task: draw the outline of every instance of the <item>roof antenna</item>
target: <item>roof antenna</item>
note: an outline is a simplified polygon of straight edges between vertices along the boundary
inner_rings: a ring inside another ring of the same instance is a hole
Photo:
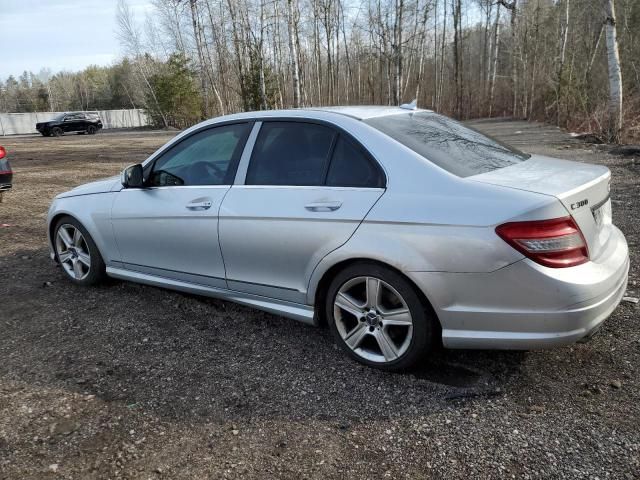
[[[407,110],[417,110],[417,98],[412,101],[412,102],[408,104],[403,104],[399,107]]]

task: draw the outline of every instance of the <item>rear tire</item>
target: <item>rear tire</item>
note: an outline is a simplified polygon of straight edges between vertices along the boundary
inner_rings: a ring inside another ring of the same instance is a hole
[[[363,262],[349,266],[337,274],[330,284],[325,301],[325,309],[327,322],[338,344],[355,360],[368,366],[388,371],[401,371],[415,366],[432,350],[438,330],[436,316],[425,303],[413,285],[404,277],[392,269],[373,262]]]
[[[61,266],[66,278],[77,285],[87,286],[94,285],[102,281],[106,276],[106,271],[103,259],[94,241],[83,225],[74,218],[69,216],[63,216],[57,222],[53,234],[53,241],[56,258]]]
[[[55,127],[51,129],[51,134],[56,137],[59,137],[63,135],[63,130],[59,127]]]

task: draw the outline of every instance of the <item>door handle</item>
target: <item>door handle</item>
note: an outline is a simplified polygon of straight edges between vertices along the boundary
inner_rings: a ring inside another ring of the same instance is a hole
[[[212,202],[210,201],[203,201],[201,202],[192,202],[186,205],[187,209],[196,211],[207,210],[212,207]]]
[[[305,205],[305,209],[314,212],[327,212],[334,211],[338,210],[341,206],[343,202],[337,201],[330,201],[328,202],[316,202]]]

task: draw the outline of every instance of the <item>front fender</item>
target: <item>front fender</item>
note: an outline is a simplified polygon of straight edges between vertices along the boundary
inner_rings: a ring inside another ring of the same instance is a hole
[[[106,265],[120,261],[120,257],[115,240],[111,223],[111,208],[117,191],[97,194],[59,198],[55,199],[48,212],[47,225],[47,232],[50,248],[53,252],[52,230],[57,219],[63,215],[69,215],[81,223],[91,236],[101,254]]]

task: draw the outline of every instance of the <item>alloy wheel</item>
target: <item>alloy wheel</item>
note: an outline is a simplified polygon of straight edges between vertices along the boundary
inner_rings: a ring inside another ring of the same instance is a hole
[[[82,233],[76,226],[69,224],[63,224],[58,228],[55,241],[56,247],[56,252],[60,263],[70,277],[76,280],[84,280],[89,274],[91,266],[91,259],[87,243]]]
[[[400,358],[409,348],[413,333],[413,320],[409,307],[398,291],[385,281],[371,276],[361,276],[350,279],[340,287],[334,301],[334,318],[337,331],[347,346],[355,353],[366,360],[382,363],[392,362]]]

